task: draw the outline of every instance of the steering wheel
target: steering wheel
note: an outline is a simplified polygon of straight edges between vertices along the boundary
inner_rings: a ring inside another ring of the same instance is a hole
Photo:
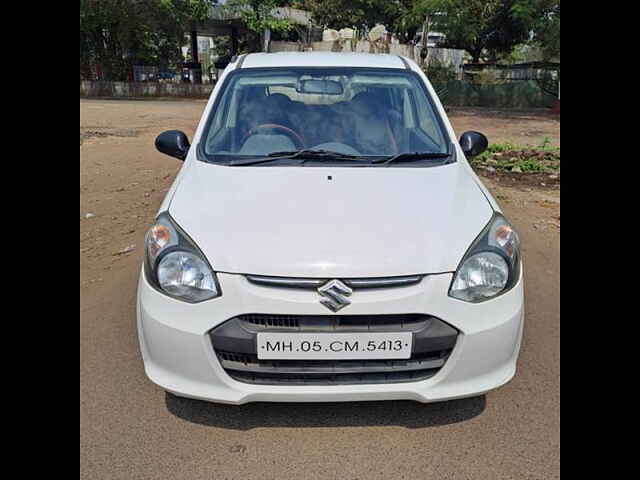
[[[285,126],[278,124],[261,124],[251,129],[243,136],[242,141],[243,145],[246,140],[249,136],[256,134],[261,130],[266,129],[271,129],[278,130],[286,135],[290,139],[291,139],[297,149],[303,149],[305,143],[303,139],[300,134],[289,128]]]

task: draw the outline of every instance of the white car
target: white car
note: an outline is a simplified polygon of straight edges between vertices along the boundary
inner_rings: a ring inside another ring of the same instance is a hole
[[[182,131],[166,131],[156,139],[158,150],[185,161],[146,238],[145,259],[138,286],[137,325],[146,374],[157,385],[178,396],[235,404],[257,401],[298,402],[407,399],[428,402],[478,395],[507,383],[514,375],[523,331],[523,279],[518,236],[465,159],[485,150],[488,139],[476,132],[467,132],[458,140],[429,81],[413,60],[391,55],[307,53],[248,54],[232,60],[214,88],[193,139],[193,148]]]

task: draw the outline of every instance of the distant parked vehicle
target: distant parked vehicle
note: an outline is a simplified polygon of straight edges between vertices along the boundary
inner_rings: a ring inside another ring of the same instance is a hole
[[[175,76],[176,75],[175,72],[169,71],[158,72],[158,79],[163,80],[172,80]]]
[[[427,35],[427,48],[435,48],[439,46],[443,42],[445,38],[444,34],[435,32],[433,32]],[[422,40],[422,33],[417,33],[414,39],[414,44],[415,42],[416,47],[421,48],[425,45]]]
[[[184,65],[181,70],[181,82],[184,83],[189,83],[190,81],[190,72],[188,67],[184,67]]]

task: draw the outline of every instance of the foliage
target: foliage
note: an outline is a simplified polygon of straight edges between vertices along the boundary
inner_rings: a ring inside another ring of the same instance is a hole
[[[560,168],[560,148],[556,147],[550,146],[550,140],[546,137],[542,144],[537,148],[516,146],[508,142],[500,144],[490,144],[487,150],[482,154],[470,160],[470,164],[477,169],[482,169],[490,171],[497,171],[519,173],[542,173],[559,174]]]
[[[184,43],[184,33],[189,30],[191,23],[204,19],[208,13],[208,9],[213,2],[209,0],[80,0],[80,78],[94,78],[94,74],[99,68],[102,78],[108,80],[126,80],[133,64],[153,64],[165,68],[170,64],[178,62],[181,57],[180,48]]]
[[[444,47],[463,49],[469,53],[475,62],[479,61],[485,52],[494,60],[497,55],[510,52],[514,46],[527,40],[529,32],[529,26],[525,18],[514,14],[513,9],[514,5],[525,0],[444,0],[437,2],[433,0],[426,0],[431,9],[437,9],[438,14],[434,16],[434,24],[433,29],[446,34]],[[418,0],[418,5],[424,4],[425,0]]]
[[[559,58],[560,46],[560,0],[349,0],[299,0],[293,2],[294,6],[310,11],[314,22],[326,28],[354,27],[365,30],[380,22],[404,42],[412,40],[416,32],[420,30],[425,20],[430,22],[429,29],[446,34],[445,47],[465,49],[477,63],[486,54],[491,61],[499,56],[512,54],[514,47],[528,42],[530,33],[534,35],[533,43],[543,51],[544,59]]]
[[[285,33],[293,28],[291,22],[273,15],[276,7],[289,6],[309,10],[315,24],[329,28],[352,27],[364,32],[377,24],[383,24],[403,42],[411,41],[426,21],[429,31],[443,32],[446,37],[444,47],[465,49],[476,62],[482,59],[496,60],[499,56],[510,61],[517,61],[523,55],[522,45],[542,51],[544,59],[560,59],[560,0],[269,0],[227,0],[226,7],[239,9],[241,16],[253,34],[254,49],[264,29]],[[211,5],[218,0],[80,0],[80,62],[81,78],[92,78],[98,65],[104,79],[125,80],[133,62],[164,66],[180,61],[180,48],[184,43],[184,33],[190,29],[190,25],[205,18]]]
[[[474,72],[472,75],[472,83],[479,85],[495,85],[503,82],[498,72],[494,70],[485,69],[478,72]]]
[[[425,21],[431,22],[430,29],[446,34],[448,47],[467,50],[477,63],[486,51],[492,59],[501,54],[509,54],[514,46],[526,42],[530,32],[534,33],[536,40],[546,52],[554,52],[559,56],[559,0],[352,0],[347,2],[343,0],[298,0],[291,3],[297,7],[310,11],[314,22],[322,27],[339,29],[345,27],[353,27],[365,30],[380,22],[404,42],[412,40],[416,32],[420,30]]]
[[[401,42],[406,43],[414,39],[417,32],[420,31],[427,15],[432,13],[429,9],[433,9],[433,4],[437,4],[441,0],[396,0],[385,2],[383,5],[385,18],[380,22],[387,26],[389,30],[397,35]]]
[[[456,79],[456,72],[454,67],[450,64],[445,63],[436,58],[430,58],[427,65],[423,66],[422,68],[432,84],[443,85],[448,82]]]
[[[239,9],[241,17],[249,29],[257,34],[261,34],[266,28],[278,32],[282,32],[290,30],[292,26],[289,20],[276,17],[273,13],[274,9],[278,7],[287,5],[289,2],[274,0],[230,0],[225,4],[230,8]]]
[[[363,32],[378,24],[385,25],[388,31],[396,34],[402,43],[406,43],[412,40],[421,28],[425,18],[424,12],[416,7],[417,4],[425,3],[429,0],[352,0],[348,1],[340,0],[299,0],[292,3],[295,7],[307,10],[311,13],[313,22],[325,28],[341,29],[347,27],[354,28]]]
[[[319,25],[328,28],[340,29],[346,27],[353,27],[359,30],[368,30],[378,23],[386,26],[387,30],[397,35],[401,42],[406,43],[412,40],[417,32],[421,29],[426,15],[440,4],[443,0],[352,0],[347,2],[343,0],[300,0],[293,2],[294,6],[310,11],[314,22]]]
[[[218,2],[215,0],[211,1],[193,0],[159,0],[160,6],[166,18],[173,19],[178,25],[187,25],[191,22],[205,20],[208,16],[210,7]]]
[[[230,35],[226,35],[222,36],[217,36],[214,43],[213,48],[214,57],[221,58],[230,58],[231,46],[232,41]]]
[[[510,52],[501,55],[498,59],[499,63],[510,64],[514,64],[526,62],[542,61],[542,56],[538,47],[530,43],[524,43],[516,45]]]
[[[544,60],[559,60],[560,56],[560,0],[516,0],[512,10],[515,17],[530,26],[533,33],[533,40],[531,43],[541,49]]]
[[[536,82],[542,91],[550,95],[556,96],[558,93],[559,83],[560,79],[559,72],[546,71],[542,73],[540,78],[536,80]]]
[[[230,35],[225,35],[221,36],[216,36],[213,49],[213,54],[216,61],[220,61],[226,59],[227,61],[231,59],[232,45],[232,40]],[[255,39],[249,37],[245,35],[240,35],[237,40],[237,54],[242,54],[249,53],[259,47],[255,45]]]
[[[379,23],[389,26],[393,20],[388,14],[392,10],[395,3],[388,0],[351,0],[347,2],[340,0],[302,0],[297,3],[299,7],[310,12],[314,23],[327,28],[339,29],[347,27],[354,27],[358,29],[368,29]]]

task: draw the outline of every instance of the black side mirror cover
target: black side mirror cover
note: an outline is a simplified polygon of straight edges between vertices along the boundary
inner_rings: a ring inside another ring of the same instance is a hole
[[[469,158],[479,155],[485,151],[488,147],[488,139],[484,134],[474,131],[467,131],[461,135],[459,143],[466,157]]]
[[[170,130],[162,133],[156,138],[155,143],[156,149],[162,153],[179,159],[184,161],[190,148],[190,144],[186,135],[182,131],[174,130]]]

